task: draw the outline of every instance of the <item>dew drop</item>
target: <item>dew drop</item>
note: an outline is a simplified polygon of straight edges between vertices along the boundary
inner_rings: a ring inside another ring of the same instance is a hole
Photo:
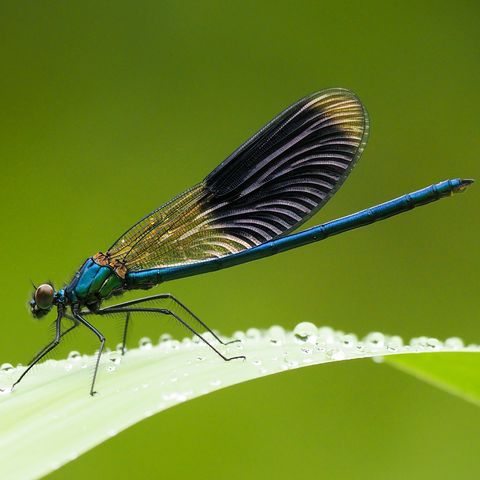
[[[426,347],[432,350],[438,350],[442,349],[443,345],[443,343],[439,340],[435,338],[428,338],[426,342]]]
[[[4,372],[2,373],[10,374],[14,372],[15,371],[15,367],[13,367],[13,365],[9,363],[3,363],[0,367],[0,371]]]
[[[399,336],[393,336],[387,339],[387,349],[391,350],[392,351],[396,351],[402,348],[403,346],[403,339]]]
[[[121,351],[116,350],[108,353],[108,358],[110,362],[116,365],[119,365],[121,362],[122,357],[121,352]]]
[[[220,386],[221,384],[221,380],[217,379],[212,381],[211,380],[210,385],[215,386]]]
[[[148,350],[152,348],[152,343],[150,338],[148,337],[142,337],[139,341],[139,348],[142,350]]]
[[[262,364],[261,360],[257,359],[253,359],[251,363],[256,366],[260,366]]]
[[[199,356],[196,358],[197,362],[201,362],[205,360],[205,357]]]
[[[318,329],[318,343],[323,344],[331,344],[335,342],[335,333],[333,329],[325,326]]]
[[[267,333],[267,337],[271,343],[277,345],[281,345],[284,343],[285,339],[285,330],[280,326],[272,326],[268,331]]]
[[[259,329],[255,328],[250,328],[246,331],[246,335],[248,339],[255,340],[259,340],[261,337],[261,332]]]
[[[427,347],[428,337],[424,336],[419,336],[421,337],[416,337],[412,338],[410,342],[410,346],[415,347]]]
[[[235,331],[232,337],[233,337],[233,339],[245,340],[246,338],[246,334],[242,331]]]
[[[340,337],[340,341],[342,345],[342,347],[348,350],[354,349],[357,345],[357,337],[353,334],[345,334]]]
[[[313,350],[312,348],[306,346],[302,346],[300,350],[305,354],[308,355],[312,354]]]
[[[367,348],[371,350],[379,350],[384,348],[385,342],[385,337],[382,333],[376,332],[372,332],[366,336],[364,341]]]
[[[167,333],[163,333],[160,337],[160,342],[167,342],[173,339],[171,335]]]
[[[1,387],[0,390],[0,395],[4,395],[9,394],[12,392],[12,387]]]
[[[464,344],[463,340],[457,337],[451,337],[445,340],[445,347],[449,349],[458,350],[462,349],[464,346]]]
[[[293,331],[295,338],[301,342],[306,342],[310,343],[315,344],[318,334],[318,329],[313,323],[309,322],[301,322],[295,326]]]
[[[68,355],[68,360],[71,361],[77,362],[80,361],[81,358],[81,354],[77,351],[71,351]]]

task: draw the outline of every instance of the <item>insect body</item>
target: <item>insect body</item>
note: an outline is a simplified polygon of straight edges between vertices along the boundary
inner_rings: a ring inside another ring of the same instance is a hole
[[[57,291],[47,283],[36,288],[31,304],[32,315],[40,319],[56,306],[57,314],[55,339],[37,354],[16,383],[20,381],[30,369],[58,344],[63,336],[81,324],[97,336],[100,346],[90,393],[94,394],[96,376],[105,338],[87,319],[91,315],[107,316],[121,313],[125,319],[123,352],[131,313],[146,312],[173,317],[206,343],[225,360],[243,357],[226,357],[200,333],[199,329],[207,329],[219,343],[224,343],[197,316],[171,295],[156,295],[103,308],[102,300],[129,290],[147,289],[166,281],[216,270],[247,262],[320,240],[397,214],[463,190],[473,181],[458,179],[448,180],[353,214],[297,233],[291,233],[321,208],[337,190],[349,174],[365,147],[369,128],[368,117],[364,106],[352,92],[342,89],[331,89],[316,93],[289,107],[233,153],[201,182],[149,214],[128,230],[104,253],[97,253],[87,260],[64,289]],[[178,314],[161,306],[166,298],[174,302],[182,313]],[[63,332],[61,325],[62,317],[71,320],[72,325]]]

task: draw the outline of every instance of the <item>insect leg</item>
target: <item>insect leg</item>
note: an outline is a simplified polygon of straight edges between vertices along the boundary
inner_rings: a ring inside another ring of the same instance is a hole
[[[39,361],[48,353],[52,350],[59,344],[61,337],[61,322],[63,315],[63,309],[59,307],[57,311],[56,327],[56,331],[55,338],[52,342],[45,347],[36,355],[27,368],[12,386],[12,390]]]
[[[130,312],[127,312],[126,315],[125,325],[124,327],[122,343],[122,356],[125,355],[126,350],[126,346],[127,334],[129,324],[130,316]]]
[[[97,357],[93,378],[91,386],[90,395],[92,396],[97,393],[94,389],[97,374],[100,360],[104,347],[105,342],[105,338],[101,332],[99,331],[92,325],[82,317],[79,313],[74,311],[74,318],[86,327],[96,335],[100,342],[100,346]]]
[[[67,318],[70,320],[74,322],[74,324],[70,327],[60,334],[60,339],[62,338],[75,328],[78,327],[79,323],[71,316],[67,314],[64,314],[63,318]],[[49,344],[36,354],[34,358],[28,363],[29,365],[34,362],[37,357],[42,354],[45,350],[49,348]]]
[[[240,341],[236,339],[225,343],[216,333],[184,304],[171,294],[167,293],[168,294],[160,294],[147,297],[122,303],[101,309],[95,313],[99,314],[106,313],[114,309],[118,311],[118,308],[148,307],[150,305],[155,306],[155,308],[171,310],[170,305],[164,306],[164,301],[169,301],[173,304],[172,307],[178,307],[183,318],[188,317],[187,323],[191,326],[198,324],[193,328],[196,330],[200,330],[204,329],[210,333],[219,343],[226,345]],[[129,319],[127,319],[124,332],[124,344],[126,339],[126,329],[128,329],[128,323]],[[87,315],[92,314],[89,312],[82,312]]]
[[[131,307],[113,306],[95,313],[101,315],[106,315],[116,313],[129,312],[148,313],[146,312],[156,313],[173,317],[175,319],[185,327],[192,333],[198,337],[225,361],[230,361],[236,359],[245,359],[246,357],[242,355],[242,356],[227,357],[218,350],[204,337],[178,315],[174,312],[168,309],[158,308],[153,308]]]
[[[228,341],[230,342],[225,342],[218,337],[199,317],[195,314],[184,304],[171,294],[167,293],[168,294],[161,294],[155,297],[159,299],[165,298],[163,299],[170,299],[181,308],[189,315],[192,317],[201,325],[219,342],[224,345],[227,345],[241,341],[239,339]]]

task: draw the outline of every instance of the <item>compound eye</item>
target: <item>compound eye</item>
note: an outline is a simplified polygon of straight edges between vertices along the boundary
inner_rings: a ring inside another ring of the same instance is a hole
[[[36,290],[34,296],[36,305],[41,309],[49,309],[52,305],[54,297],[54,290],[52,286],[48,284],[41,284]]]

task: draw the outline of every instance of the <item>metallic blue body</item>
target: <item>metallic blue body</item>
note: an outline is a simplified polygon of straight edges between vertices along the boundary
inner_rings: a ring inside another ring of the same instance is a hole
[[[89,306],[93,308],[102,300],[116,293],[121,293],[124,289],[124,282],[118,277],[110,266],[102,266],[96,263],[92,258],[88,258],[65,289],[65,298],[69,304],[81,304]]]
[[[146,288],[166,281],[199,274],[222,269],[255,260],[321,240],[340,233],[372,223],[409,210],[417,206],[423,205],[440,199],[462,189],[465,185],[461,179],[453,179],[441,182],[376,206],[361,211],[297,233],[281,237],[245,251],[216,259],[166,268],[161,268],[130,272],[126,276],[126,284],[128,289],[141,288]]]

